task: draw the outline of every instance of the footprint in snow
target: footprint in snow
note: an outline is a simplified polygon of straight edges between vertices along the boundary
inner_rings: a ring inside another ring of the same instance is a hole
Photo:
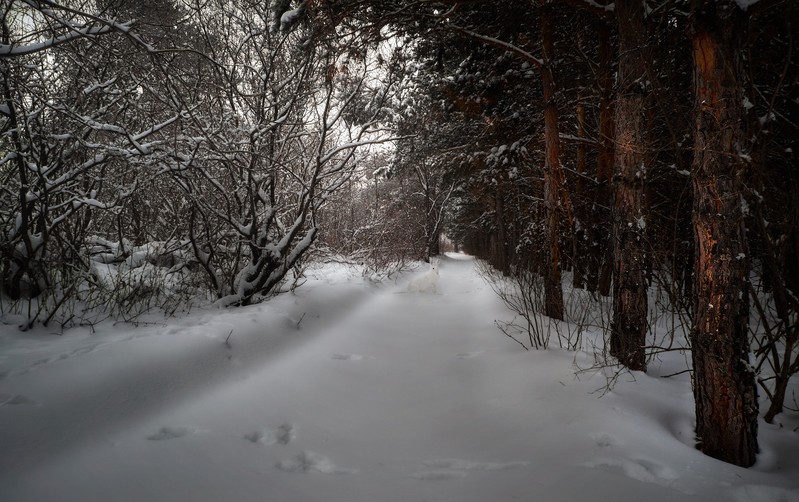
[[[58,360],[58,356],[52,356],[54,357],[44,358],[40,359],[33,362],[30,366],[30,368],[34,368],[40,366],[47,365],[45,364],[50,364]]]
[[[434,481],[439,481],[466,477],[466,473],[461,471],[439,470],[428,470],[426,471],[422,471],[411,474],[411,477],[416,479]]]
[[[459,459],[434,459],[423,462],[423,466],[428,469],[418,471],[410,476],[414,478],[424,480],[445,480],[465,477],[469,471],[496,471],[512,469],[527,466],[529,462],[476,462]]]
[[[591,468],[599,468],[622,473],[628,477],[635,479],[642,482],[657,484],[663,486],[669,486],[672,482],[678,478],[677,474],[668,466],[652,460],[639,458],[637,459],[618,459],[598,458],[581,465]]]
[[[93,344],[88,346],[77,349],[70,352],[68,357],[75,357],[85,355],[94,352],[98,348],[99,344]]]
[[[743,485],[735,488],[731,491],[732,501],[737,502],[799,502],[799,489],[790,490],[785,488],[776,487],[764,485]]]
[[[318,453],[310,451],[303,451],[292,459],[280,461],[274,466],[279,470],[292,473],[318,473],[331,475],[350,474],[354,474],[358,471],[354,469],[339,468],[328,458]]]
[[[336,353],[331,355],[331,359],[338,360],[354,360],[352,361],[362,360],[366,357],[365,356],[358,354],[340,354]]]
[[[20,326],[24,325],[28,321],[26,317],[22,315],[9,314],[5,314],[0,317],[0,323],[6,325],[13,325]]]
[[[244,438],[253,443],[268,445],[278,444],[283,445],[289,444],[296,436],[296,425],[289,423],[284,423],[274,429],[268,430],[257,430],[244,435]]]
[[[26,368],[8,374],[8,376],[20,376],[40,367],[57,362],[88,354],[93,352],[102,344],[91,344],[91,345],[73,350],[69,352],[64,353],[54,356],[37,360],[32,363]]]
[[[0,394],[0,406],[19,406],[19,405],[37,406],[40,404],[38,402],[23,395],[19,394],[12,395],[4,394]]]
[[[459,459],[434,459],[422,463],[426,467],[459,471],[494,471],[505,470],[527,466],[529,462],[475,462]]]
[[[595,441],[596,445],[601,448],[605,448],[610,447],[617,446],[620,444],[618,439],[614,435],[602,432],[597,432],[589,434],[590,438]]]
[[[164,426],[157,432],[147,436],[148,440],[156,441],[167,440],[178,438],[188,435],[203,432],[201,429],[195,427],[185,426]]]

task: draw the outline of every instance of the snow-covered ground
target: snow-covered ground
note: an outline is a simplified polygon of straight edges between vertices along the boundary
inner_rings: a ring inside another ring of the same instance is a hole
[[[601,397],[595,391],[606,383],[602,375],[574,377],[574,362],[589,364],[592,356],[556,350],[526,352],[496,329],[493,320],[511,317],[475,272],[473,260],[458,254],[443,258],[435,272],[422,270],[398,283],[375,286],[330,267],[316,269],[316,278],[295,292],[249,308],[205,311],[139,328],[102,324],[94,331],[75,329],[57,337],[45,331],[21,334],[12,326],[0,326],[0,501],[348,501],[682,501],[799,502],[799,415],[781,414],[776,425],[760,424],[761,453],[755,468],[741,469],[706,457],[692,448],[692,400],[688,374],[665,379],[643,374],[622,377],[613,390]],[[666,354],[662,364],[676,366],[685,356]]]

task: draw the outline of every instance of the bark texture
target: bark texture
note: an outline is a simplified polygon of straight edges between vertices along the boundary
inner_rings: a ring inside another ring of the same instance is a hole
[[[597,161],[597,183],[595,206],[596,211],[611,205],[611,186],[614,160],[614,148],[615,128],[613,118],[614,112],[613,89],[613,53],[611,41],[611,27],[600,21],[598,31],[598,44],[599,66],[597,70],[600,95],[599,134],[600,144]],[[592,244],[588,283],[591,291],[599,291],[602,296],[610,296],[612,273],[612,247],[606,225],[599,221],[594,221],[591,228],[592,234],[591,240]]]
[[[558,111],[555,99],[555,83],[553,71],[554,55],[554,18],[551,5],[542,5],[541,34],[543,50],[543,65],[541,69],[543,86],[545,133],[544,201],[546,212],[548,257],[544,274],[545,314],[551,318],[562,319],[564,309],[560,267],[561,255],[561,221],[568,210],[565,203],[564,177],[560,162],[560,145],[558,119]]]
[[[645,232],[646,228],[644,186],[646,175],[645,157],[647,145],[645,136],[646,62],[646,31],[643,7],[641,0],[617,0],[616,6],[619,28],[619,62],[618,77],[619,87],[615,112],[616,132],[614,174],[613,233],[614,238],[613,297],[613,321],[611,326],[610,351],[622,364],[632,370],[645,371],[646,365],[644,348],[647,330],[647,306]]]
[[[696,252],[695,271],[695,303],[692,344],[698,448],[706,454],[727,462],[746,467],[754,464],[757,451],[757,426],[758,408],[754,375],[749,366],[747,349],[748,305],[747,281],[749,264],[742,208],[742,193],[738,176],[742,160],[740,154],[742,107],[741,77],[738,44],[740,11],[731,1],[693,0],[692,5],[692,39],[694,66],[695,106],[695,136],[692,181],[694,196],[693,220]]]

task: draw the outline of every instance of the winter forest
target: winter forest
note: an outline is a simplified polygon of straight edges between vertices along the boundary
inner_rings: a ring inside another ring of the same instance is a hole
[[[0,500],[267,500],[271,501],[450,500],[677,500],[753,502],[799,502],[799,15],[799,2],[781,0],[1,0],[0,26]]]

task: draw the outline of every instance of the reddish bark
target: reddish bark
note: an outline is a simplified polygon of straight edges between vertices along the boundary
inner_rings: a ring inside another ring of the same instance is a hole
[[[616,5],[619,27],[619,61],[618,78],[619,86],[615,115],[616,130],[614,178],[613,233],[614,260],[613,275],[613,320],[611,328],[610,351],[622,364],[632,370],[645,371],[646,367],[644,347],[647,330],[647,292],[645,276],[646,267],[644,186],[646,175],[645,155],[647,147],[645,136],[646,58],[646,32],[643,5],[639,0],[617,0]]]
[[[614,113],[613,98],[613,53],[610,38],[610,27],[601,21],[598,33],[598,82],[600,93],[599,135],[600,145],[597,162],[597,175],[596,206],[608,208],[611,204],[611,193],[610,189],[614,160],[614,146],[615,128],[613,118]],[[599,291],[604,297],[610,294],[612,271],[612,249],[608,236],[607,228],[599,221],[595,221],[592,226],[591,266],[589,264],[589,289]]]
[[[580,211],[578,215],[575,207],[575,219],[579,221],[579,227],[575,228],[573,239],[572,254],[571,260],[573,263],[573,287],[578,288],[585,288],[585,279],[586,261],[585,257],[589,253],[584,253],[582,248],[585,244],[586,236],[585,228],[586,222],[586,211]],[[576,169],[578,173],[574,194],[577,200],[583,199],[585,192],[585,176],[587,172],[587,147],[585,143],[579,142],[577,146],[577,150]],[[586,108],[581,99],[576,108],[577,126],[578,124],[577,134],[578,138],[583,139],[585,135]]]
[[[694,199],[693,220],[696,252],[694,325],[691,333],[698,446],[705,454],[733,464],[748,467],[756,461],[758,407],[754,377],[748,362],[747,330],[748,326],[748,300],[747,281],[749,265],[741,200],[742,192],[738,175],[741,168],[740,146],[741,142],[742,96],[738,43],[740,10],[730,1],[696,0],[692,3],[692,33],[695,97],[695,135],[692,180]]]
[[[556,89],[552,67],[554,60],[554,18],[550,5],[542,5],[541,36],[543,48],[543,64],[541,68],[544,104],[545,152],[544,185],[544,199],[547,227],[547,246],[548,254],[544,271],[545,315],[557,319],[563,319],[563,299],[560,264],[561,258],[561,221],[568,212],[568,201],[564,189],[564,177],[560,162],[560,145],[557,106],[555,100]]]

